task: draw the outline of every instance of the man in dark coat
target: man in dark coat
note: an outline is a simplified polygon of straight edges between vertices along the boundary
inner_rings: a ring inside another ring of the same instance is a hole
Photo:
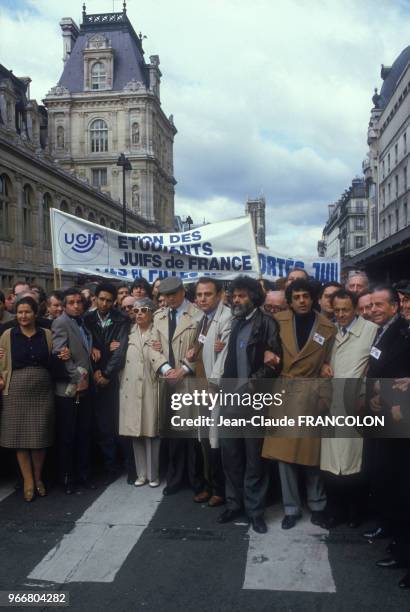
[[[233,324],[228,346],[223,379],[240,379],[239,385],[245,384],[249,389],[261,387],[264,380],[278,376],[281,368],[282,352],[278,326],[273,318],[261,312],[260,307],[264,301],[264,295],[258,281],[246,276],[238,276],[231,284]],[[226,509],[217,520],[221,523],[232,521],[240,515],[244,507],[254,530],[259,533],[265,533],[267,529],[264,519],[265,499],[269,483],[267,463],[262,457],[263,432],[260,437],[221,438],[222,459],[226,482]],[[276,356],[276,368],[265,365],[265,354],[268,350]]]
[[[124,458],[129,471],[128,478],[129,482],[135,480],[135,474],[130,472],[132,467],[130,446],[127,440],[119,438],[119,381],[118,374],[124,365],[128,343],[129,325],[129,318],[113,306],[116,298],[116,288],[109,283],[101,283],[95,290],[97,309],[89,312],[85,315],[85,323],[92,335],[93,343],[95,392],[94,397],[94,407],[98,436],[99,445],[102,453],[108,480],[116,476],[118,472],[117,451],[121,442]],[[113,351],[112,342],[118,343]]]

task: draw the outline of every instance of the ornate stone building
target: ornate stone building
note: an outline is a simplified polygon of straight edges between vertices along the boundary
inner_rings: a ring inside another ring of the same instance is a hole
[[[120,202],[123,196],[122,169],[116,165],[120,153],[125,153],[133,168],[126,176],[126,201],[128,207],[145,220],[165,230],[173,231],[174,217],[173,142],[176,131],[172,117],[167,117],[161,108],[160,91],[161,74],[158,55],[151,56],[149,65],[145,61],[141,35],[136,34],[126,12],[126,2],[122,12],[88,15],[84,4],[80,28],[71,18],[64,18],[60,23],[63,35],[64,69],[58,84],[50,90],[44,101],[48,111],[49,131],[49,150],[52,156],[59,161],[60,166]]]
[[[0,64],[0,289],[7,290],[17,280],[39,283],[49,290],[53,282],[49,209],[54,207],[69,213],[118,230],[122,222],[122,206],[107,195],[93,188],[86,182],[59,167],[47,151],[47,114],[46,109],[30,99],[29,88],[30,78],[16,78],[12,73]],[[129,231],[142,232],[154,230],[158,227],[149,223],[130,210],[128,216]]]

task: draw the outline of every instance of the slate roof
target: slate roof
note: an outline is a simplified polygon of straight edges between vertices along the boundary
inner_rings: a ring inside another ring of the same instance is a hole
[[[80,32],[70,56],[65,65],[63,73],[58,84],[65,87],[72,93],[78,93],[84,91],[84,74],[83,51],[87,44],[88,39],[97,33],[104,35],[109,38],[114,54],[114,79],[112,91],[122,90],[127,83],[133,79],[143,82],[148,89],[149,85],[149,71],[143,57],[142,45],[127,17],[124,22],[116,24],[81,25]]]
[[[410,60],[410,46],[407,46],[396,59],[383,83],[380,93],[381,98],[380,101],[380,105],[383,109],[387,105],[394,91],[401,76]]]

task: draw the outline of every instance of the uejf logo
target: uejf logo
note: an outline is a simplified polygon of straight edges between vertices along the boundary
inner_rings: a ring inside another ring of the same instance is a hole
[[[65,256],[79,264],[93,262],[103,265],[105,262],[105,257],[103,252],[107,245],[105,232],[95,232],[81,231],[78,224],[71,221],[67,221],[61,225],[59,232],[58,239],[60,250]],[[97,257],[99,261],[96,262]]]
[[[93,249],[98,239],[103,239],[102,234],[98,233],[91,234],[91,233],[86,234],[80,233],[76,235],[72,232],[70,236],[66,231],[64,234],[64,242],[68,245],[73,245],[71,249],[77,253],[87,253]]]

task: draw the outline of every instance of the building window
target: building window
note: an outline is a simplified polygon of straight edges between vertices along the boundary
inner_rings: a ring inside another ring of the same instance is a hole
[[[399,228],[399,209],[396,209],[395,212],[396,229],[395,231],[398,232]]]
[[[398,197],[399,189],[399,179],[398,175],[395,175],[395,195],[396,199]]]
[[[106,122],[99,119],[92,122],[90,127],[91,141],[91,152],[108,152],[108,128]]]
[[[105,65],[101,62],[97,62],[92,66],[91,73],[91,89],[96,90],[106,89],[106,72]]]
[[[64,149],[65,142],[64,133],[64,127],[62,126],[58,126],[57,131],[57,148],[60,149]]]
[[[389,235],[391,235],[392,231],[392,221],[390,213],[388,216],[388,227]]]
[[[398,144],[395,144],[395,164],[399,163],[398,162]]]
[[[110,224],[110,228],[114,230],[116,230],[116,228],[115,223],[111,222]]]
[[[385,176],[385,162],[383,159],[382,166],[382,173],[384,179]]]
[[[390,152],[387,157],[388,173],[390,173]]]
[[[93,187],[98,188],[102,186],[106,186],[107,184],[107,169],[105,168],[93,168],[92,171],[92,183]]]
[[[403,207],[403,221],[404,227],[406,227],[408,223],[408,209],[407,202],[404,202]]]
[[[363,247],[364,245],[364,236],[355,236],[354,239],[355,249],[359,249]]]
[[[388,205],[391,201],[391,183],[388,183]]]
[[[75,211],[75,216],[80,217],[78,218],[83,218],[83,212],[81,208],[82,207],[77,206],[77,207]]]
[[[403,170],[404,186],[404,191],[408,190],[407,189],[407,166],[405,166]]]
[[[69,212],[69,208],[67,202],[64,200],[62,200],[60,206],[60,210],[64,212]]]
[[[88,216],[88,221],[95,223],[95,216],[93,212],[90,212]]]
[[[374,239],[376,238],[376,228],[377,220],[376,213],[376,209],[374,206],[371,211],[371,238]]]
[[[5,175],[0,175],[0,237],[5,238],[9,237],[9,220],[10,198],[11,186],[9,178]]]
[[[364,206],[363,201],[359,200],[358,200],[356,204],[356,211],[362,213],[364,212]]]
[[[23,192],[23,241],[26,242],[31,243],[33,238],[32,233],[32,219],[33,197],[33,190],[29,185],[25,185]]]
[[[102,226],[106,227],[106,221],[104,217],[100,217],[99,225],[100,224]]]
[[[365,228],[365,222],[364,217],[357,217],[355,218],[354,229],[357,230],[364,230]]]
[[[383,236],[385,239],[386,235],[386,219],[383,219]]]
[[[382,191],[382,204],[383,208],[385,207],[386,199],[385,189],[383,186]]]
[[[135,146],[139,144],[140,138],[139,124],[138,122],[134,122],[132,125],[132,136],[131,141],[133,146]]]
[[[407,152],[407,136],[406,132],[404,132],[403,137],[403,151],[405,155]]]
[[[51,246],[51,240],[50,217],[50,211],[52,204],[51,196],[46,192],[43,197],[42,207],[43,209],[43,244],[46,248]]]

